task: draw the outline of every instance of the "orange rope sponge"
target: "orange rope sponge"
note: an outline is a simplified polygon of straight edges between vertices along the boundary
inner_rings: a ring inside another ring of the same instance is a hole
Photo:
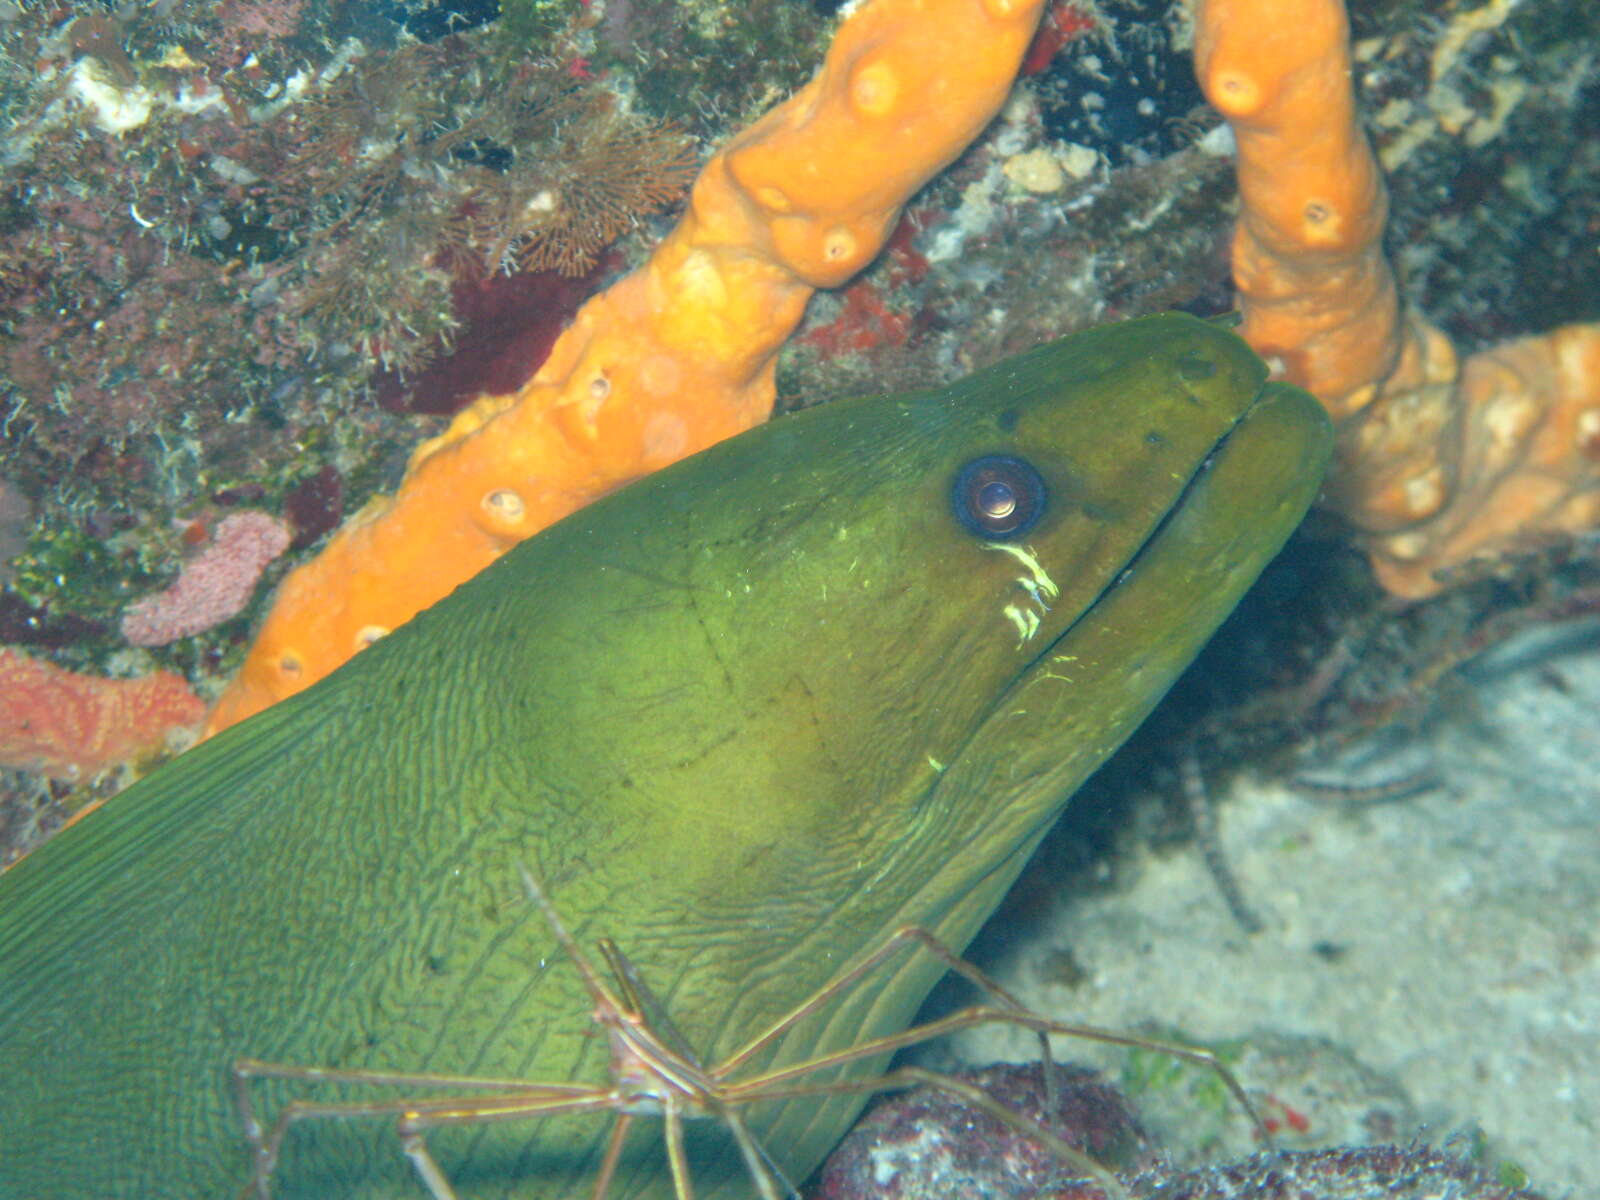
[[[1196,16],[1195,70],[1209,101],[1230,121],[1238,146],[1237,176],[1242,209],[1233,244],[1234,276],[1245,311],[1244,335],[1258,352],[1281,365],[1281,373],[1322,398],[1338,421],[1366,402],[1369,384],[1392,373],[1401,348],[1395,284],[1380,245],[1387,209],[1381,177],[1356,118],[1349,80],[1348,26],[1340,0],[1201,0]]]
[[[1430,595],[1467,562],[1499,557],[1539,537],[1577,533],[1600,524],[1600,325],[1577,325],[1484,351],[1461,364],[1447,338],[1419,316],[1401,314],[1392,272],[1380,249],[1387,205],[1378,167],[1355,117],[1347,15],[1342,0],[1199,0],[1196,16],[1196,69],[1202,88],[1236,133],[1241,211],[1233,246],[1234,274],[1245,316],[1243,335],[1282,375],[1322,398],[1339,429],[1339,462],[1326,499],[1361,531],[1379,581],[1394,594],[1412,598]]]
[[[1044,0],[871,0],[843,21],[819,74],[805,88],[736,137],[709,161],[693,187],[687,212],[645,265],[584,305],[533,380],[515,395],[484,396],[457,416],[445,433],[417,448],[398,493],[373,501],[335,535],[319,557],[287,576],[245,665],[210,717],[207,733],[228,726],[315,681],[483,568],[512,545],[608,491],[764,420],[772,407],[776,353],[800,320],[812,289],[840,285],[877,255],[909,197],[968,144],[1003,104]]]

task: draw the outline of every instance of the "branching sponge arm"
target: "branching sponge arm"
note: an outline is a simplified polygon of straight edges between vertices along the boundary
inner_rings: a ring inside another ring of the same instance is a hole
[[[1381,584],[1399,596],[1425,597],[1468,562],[1501,557],[1541,537],[1578,533],[1600,525],[1600,325],[1579,325],[1489,349],[1460,363],[1449,340],[1417,314],[1401,314],[1392,272],[1380,249],[1387,206],[1378,166],[1356,119],[1346,14],[1342,0],[1198,0],[1195,65],[1202,89],[1235,130],[1241,210],[1233,247],[1233,270],[1245,316],[1243,336],[1286,377],[1321,398],[1339,428],[1338,460],[1324,499],[1357,528]]]
[[[1003,104],[1044,0],[870,0],[843,21],[818,77],[712,157],[693,188],[687,213],[646,264],[582,308],[536,377],[516,395],[484,397],[462,412],[443,435],[419,447],[397,494],[376,500],[335,535],[319,557],[288,576],[240,674],[211,715],[213,733],[307,686],[492,562],[511,545],[623,483],[754,425],[771,411],[776,353],[800,319],[813,288],[840,285],[877,255],[908,198],[962,150]]]
[[[1234,235],[1234,276],[1245,311],[1245,337],[1262,356],[1280,361],[1283,376],[1318,395],[1339,421],[1370,397],[1370,383],[1391,373],[1399,351],[1399,318],[1393,277],[1381,248],[1387,205],[1381,176],[1357,120],[1349,80],[1348,24],[1339,0],[1202,0],[1196,15],[1195,69],[1208,99],[1231,123],[1237,143],[1241,216]]]

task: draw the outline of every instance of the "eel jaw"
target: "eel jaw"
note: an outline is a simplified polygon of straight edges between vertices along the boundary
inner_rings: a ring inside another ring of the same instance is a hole
[[[1319,402],[1293,386],[1270,382],[1261,388],[1254,402],[1196,463],[1189,479],[1168,510],[1093,599],[1026,663],[940,777],[929,802],[940,806],[938,791],[982,787],[991,797],[971,836],[985,842],[1023,842],[1048,827],[1077,786],[1143,721],[1297,526],[1315,497],[1331,455],[1332,429]]]

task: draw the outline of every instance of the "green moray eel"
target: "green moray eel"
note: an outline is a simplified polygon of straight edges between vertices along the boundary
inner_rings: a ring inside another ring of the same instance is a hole
[[[1266,368],[1231,334],[1192,318],[1163,315],[1053,342],[939,391],[841,401],[774,421],[622,490],[537,536],[317,686],[191,751],[76,824],[0,877],[0,1192],[6,1200],[194,1200],[237,1196],[249,1177],[246,1145],[226,1081],[238,1057],[337,1067],[604,1082],[608,1057],[572,968],[519,883],[518,863],[532,864],[580,941],[615,938],[708,1063],[728,1054],[903,924],[920,924],[960,948],[994,907],[1075,788],[1141,721],[1301,518],[1326,467],[1330,436],[1320,407],[1304,392],[1265,382]],[[429,1145],[462,1198],[585,1196],[609,1126],[594,1115],[430,1132]],[[272,1190],[282,1200],[423,1196],[387,1117],[302,1123],[287,1142]],[[907,1026],[942,969],[924,955],[906,953],[780,1041],[767,1061],[789,1063]],[[836,1095],[752,1107],[750,1126],[790,1179],[804,1178],[841,1135],[863,1101]],[[720,1125],[689,1125],[692,1172],[701,1197],[752,1191]],[[670,1197],[657,1120],[636,1121],[612,1195]],[[351,1099],[323,1084],[263,1082],[254,1095],[268,1113],[292,1094]]]

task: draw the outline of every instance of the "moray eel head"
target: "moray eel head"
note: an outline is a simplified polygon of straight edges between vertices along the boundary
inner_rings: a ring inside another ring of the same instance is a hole
[[[836,402],[774,421],[603,499],[528,542],[315,687],[221,734],[121,795],[0,876],[0,1196],[234,1196],[248,1179],[248,1154],[225,1078],[235,1059],[558,1082],[607,1080],[605,1044],[588,1020],[592,1006],[518,882],[518,864],[532,864],[580,941],[608,935],[624,950],[707,1064],[728,1056],[905,923],[964,946],[1077,786],[1139,723],[1301,518],[1327,465],[1330,436],[1321,408],[1304,392],[1266,383],[1266,369],[1235,337],[1201,321],[1173,315],[1111,326],[1048,345],[937,391]],[[587,1196],[607,1135],[594,1114],[431,1130],[428,1144],[462,1197]],[[272,1184],[277,1200],[420,1195],[388,1117],[301,1122],[286,1141]],[[918,954],[901,957],[767,1046],[753,1066],[794,1063],[906,1027],[942,968]],[[862,1100],[840,1096],[755,1104],[749,1125],[790,1179],[802,1179],[845,1130]],[[721,1127],[701,1120],[689,1140],[698,1196],[748,1196],[751,1186]],[[618,1168],[612,1198],[672,1195],[655,1121],[638,1121]],[[256,1097],[268,1120],[291,1097],[336,1099],[313,1083],[264,1082]]]

